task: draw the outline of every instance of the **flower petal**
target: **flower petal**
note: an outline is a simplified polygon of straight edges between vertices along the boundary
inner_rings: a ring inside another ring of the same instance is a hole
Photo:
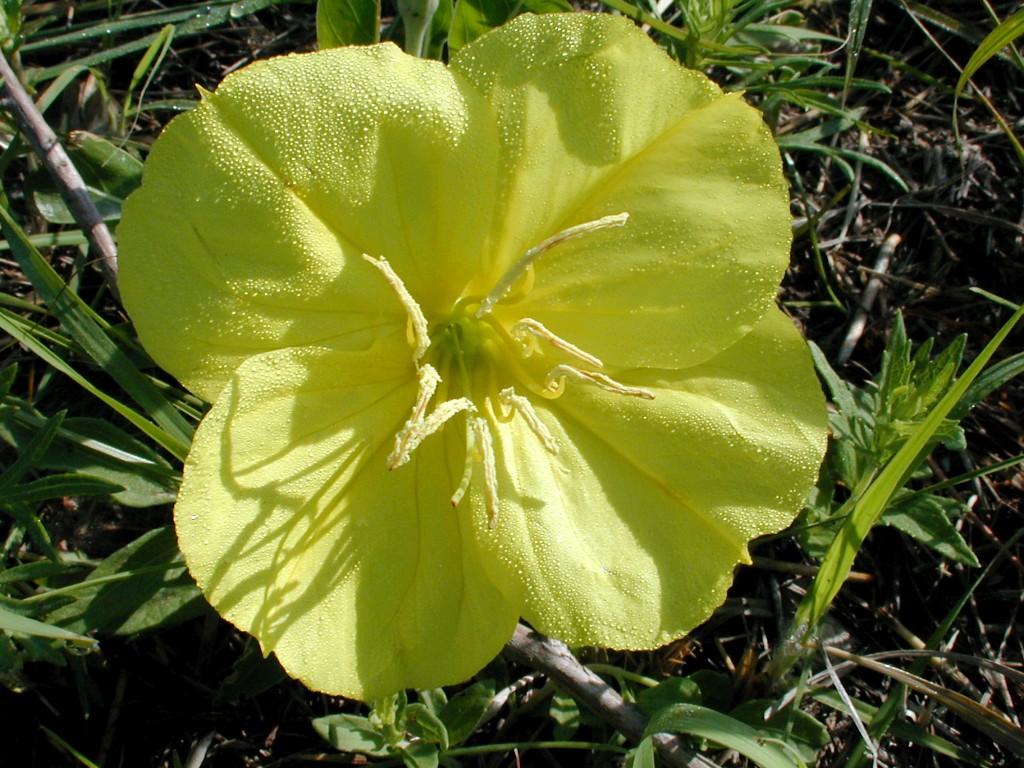
[[[656,647],[678,637],[704,620],[724,600],[736,563],[749,561],[746,545],[751,538],[780,530],[793,520],[815,478],[825,447],[825,414],[818,384],[800,335],[778,310],[774,310],[745,338],[707,363],[683,372],[642,371],[627,382],[653,391],[654,401],[632,398],[585,386],[567,390],[549,409],[537,409],[559,447],[558,457],[546,456],[521,418],[497,429],[498,482],[504,501],[495,531],[480,538],[505,563],[516,564],[528,594],[523,615],[538,629],[573,644],[636,649]]]
[[[701,362],[739,339],[769,310],[789,256],[791,237],[787,190],[775,145],[758,112],[735,95],[724,95],[704,76],[675,64],[624,18],[576,13],[563,16],[521,17],[459,52],[450,66],[479,87],[497,111],[502,140],[500,204],[504,213],[490,247],[492,282],[529,248],[569,226],[625,211],[631,217],[624,227],[591,234],[561,245],[536,261],[534,291],[518,306],[498,305],[507,322],[526,316],[539,320],[556,333],[614,366],[687,367]]]
[[[322,349],[282,350],[258,355],[242,364],[196,433],[175,513],[179,542],[190,570],[209,601],[227,619],[258,638],[265,653],[275,652],[285,669],[313,689],[369,700],[406,687],[427,688],[466,680],[493,657],[510,635],[518,615],[518,601],[509,601],[486,576],[465,515],[450,506],[451,491],[463,468],[457,430],[429,437],[408,465],[389,473],[384,461],[416,395],[411,363],[388,365],[381,360],[409,360],[405,346],[386,342],[363,354]]]
[[[390,44],[375,46],[337,49],[258,62],[229,77],[191,112],[174,120],[157,141],[147,163],[143,187],[128,200],[119,233],[122,267],[121,291],[144,345],[157,361],[195,392],[211,402],[241,361],[253,354],[279,348],[312,344],[358,349],[367,347],[381,325],[404,328],[405,312],[378,274],[360,256],[387,257],[424,308],[450,307],[475,268],[493,210],[496,168],[495,129],[488,108],[474,91],[462,94],[443,65],[409,57]],[[446,280],[436,280],[435,268],[442,253]]]

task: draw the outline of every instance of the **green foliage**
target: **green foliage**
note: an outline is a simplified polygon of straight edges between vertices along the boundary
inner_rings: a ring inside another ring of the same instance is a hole
[[[793,707],[777,708],[774,701],[766,699],[752,699],[733,705],[732,680],[726,675],[702,669],[686,677],[670,678],[640,693],[636,701],[651,718],[648,734],[665,731],[686,734],[708,742],[736,749],[762,766],[813,764],[830,739],[825,727],[812,716]],[[637,751],[642,764],[647,758],[643,754],[650,746],[650,740],[646,739],[648,746],[641,745]]]
[[[885,362],[880,380],[893,387],[881,400],[889,404],[903,419],[912,419],[924,403],[935,402],[913,426],[895,427],[895,434],[905,434],[904,443],[876,470],[863,475],[851,490],[851,498],[835,515],[844,519],[822,560],[821,569],[795,614],[789,648],[797,647],[813,636],[851,568],[857,553],[871,530],[917,471],[938,441],[958,436],[946,422],[947,417],[963,400],[972,384],[1024,313],[1022,306],[994,336],[962,375],[947,386],[939,383],[947,376],[952,377],[956,367],[950,355],[938,355],[938,364],[927,363],[927,353],[910,358],[905,338],[897,344],[900,354],[893,353]],[[796,661],[788,652],[775,658],[773,670],[778,676]],[[929,371],[933,378],[914,387],[904,376],[912,370]]]
[[[821,350],[812,345],[815,363],[832,396],[836,410],[829,414],[832,441],[821,480],[811,503],[798,523],[804,548],[815,558],[823,558],[845,517],[846,507],[837,497],[836,485],[855,493],[864,488],[922,425],[940,399],[952,388],[967,337],[961,336],[933,358],[931,338],[913,352],[902,318],[898,315],[883,356],[879,376],[862,388],[845,381],[830,367]],[[915,493],[905,488],[897,494],[883,512],[878,523],[896,528],[948,558],[975,567],[978,561],[951,521],[965,510],[958,501],[930,493]],[[943,418],[923,448],[925,456],[941,443],[951,450],[964,449],[964,433],[956,419]],[[930,474],[926,467],[915,470],[913,480],[924,480]]]
[[[404,692],[376,702],[368,716],[337,714],[313,720],[314,729],[337,750],[377,757],[400,757],[409,768],[436,766],[450,746],[455,746],[471,734],[492,701],[495,692],[493,681],[480,680],[449,699],[442,689],[420,692],[420,702],[410,702]]]
[[[136,157],[103,137],[84,131],[75,131],[69,137],[67,150],[69,156],[82,176],[101,215],[107,221],[119,221],[123,200],[142,183],[142,162]],[[26,180],[37,209],[46,220],[55,224],[75,224],[74,220],[51,177],[44,169],[40,168]]]
[[[380,0],[317,0],[316,21],[318,44],[321,49],[353,44],[371,44],[380,41]]]
[[[573,10],[566,0],[459,0],[455,5],[448,40],[449,51],[453,53],[465,45],[491,29],[497,28],[521,13],[534,13],[565,12]]]
[[[48,177],[29,161],[23,139],[14,138],[0,160],[14,205],[5,210],[4,250],[11,249],[46,306],[21,288],[16,270],[6,271],[0,313],[8,358],[23,361],[0,370],[0,516],[5,522],[0,579],[0,685],[36,697],[43,668],[77,679],[82,690],[97,690],[102,659],[99,646],[110,633],[131,639],[206,613],[167,528],[153,530],[100,562],[65,548],[50,523],[76,504],[131,514],[173,503],[181,476],[176,459],[184,455],[201,405],[144,373],[152,364],[131,341],[132,328],[112,324],[111,302],[92,276],[85,248],[72,255],[73,269],[54,281],[50,247],[63,257],[86,243]],[[871,2],[854,0],[836,38],[814,27],[821,6],[766,0],[686,0],[670,3],[611,1],[608,5],[644,22],[672,54],[759,101],[782,149],[802,165],[831,168],[854,186],[863,167],[906,192],[905,166],[885,163],[894,155],[855,147],[845,134],[858,130],[872,136],[873,100],[889,93],[884,83],[867,79],[867,63],[887,55],[870,49],[869,34],[888,20],[870,15]],[[215,0],[164,7],[81,2],[70,18],[63,4],[0,3],[0,48],[23,56],[24,78],[39,89],[34,98],[59,130],[63,106],[83,83],[95,83],[107,127],[70,134],[68,149],[108,222],[117,222],[124,197],[140,183],[139,145],[123,138],[160,110],[187,110],[192,100],[151,95],[148,87],[167,71],[210,44],[210,30],[241,28],[276,0]],[[930,342],[914,351],[899,320],[877,377],[856,386],[831,369],[820,352],[818,363],[837,407],[831,418],[835,443],[798,535],[808,554],[821,561],[872,485],[916,434],[936,428],[894,476],[892,496],[881,495],[881,515],[858,529],[878,524],[897,529],[955,564],[978,565],[955,524],[964,507],[941,491],[982,471],[932,484],[923,455],[939,446],[963,446],[962,417],[984,396],[1024,370],[1024,353],[983,370],[943,418],[928,418],[956,383],[962,340],[935,355]],[[991,765],[955,731],[939,734],[927,717],[911,722],[897,717],[909,707],[902,684],[872,696],[844,695],[810,684],[808,697],[774,711],[768,699],[743,700],[730,677],[706,671],[666,680],[638,694],[644,710],[659,717],[654,726],[684,733],[702,753],[730,746],[764,765],[814,763],[829,735],[809,710],[825,705],[843,719],[856,712],[875,741],[889,736],[966,765]],[[336,748],[414,766],[453,764],[464,755],[543,743],[496,744],[485,722],[504,699],[489,676],[463,688],[421,693],[414,702],[399,696],[366,715],[338,714],[317,720],[317,732]],[[516,738],[539,722],[567,747],[625,750],[619,737],[600,729],[579,705],[550,684],[529,692],[500,733]],[[439,59],[518,13],[569,9],[562,1],[441,0],[431,22],[426,55]],[[955,89],[959,98],[971,76],[983,77],[999,63],[1020,66],[1020,58],[1005,47],[1020,35],[1024,11],[976,26],[926,4],[909,2],[907,14],[978,46]],[[316,21],[321,46],[375,42],[380,36],[379,2],[319,0]],[[210,683],[220,701],[243,702],[286,679],[280,665],[250,640],[226,679]],[[649,737],[631,755],[633,768],[654,768],[656,752]],[[959,700],[935,698],[943,709],[975,711],[983,734],[990,716]],[[80,765],[96,765],[61,737],[47,729],[50,740]],[[924,679],[930,659],[918,659],[906,683],[930,695]],[[838,586],[823,580],[811,587],[823,614]],[[926,642],[933,649],[948,640],[953,611]],[[50,227],[22,230],[26,209],[39,212]],[[841,192],[807,221],[811,230],[844,198]],[[1018,746],[1018,734],[1002,729],[986,737]],[[908,77],[926,75],[893,58],[893,67]],[[869,759],[855,749],[847,765],[863,765]],[[124,76],[106,86],[111,64]],[[401,40],[400,21],[383,34]],[[5,135],[17,134],[9,118],[2,116]],[[613,743],[587,744],[582,733]],[[953,89],[933,80],[937,95]]]
[[[972,76],[987,62],[1024,33],[1024,8],[1020,8],[996,27],[980,44],[963,70],[957,83],[955,91],[957,96],[961,93]]]
[[[45,617],[48,622],[75,632],[95,632],[105,635],[121,635],[132,636],[174,625],[203,614],[209,610],[187,572],[176,543],[173,527],[161,527],[150,531],[108,557],[83,581],[44,594],[48,606],[60,603],[66,604],[48,611]]]

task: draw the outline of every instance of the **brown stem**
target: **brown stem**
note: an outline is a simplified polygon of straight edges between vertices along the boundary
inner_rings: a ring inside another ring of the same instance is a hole
[[[7,98],[7,105],[16,122],[56,184],[71,214],[88,239],[95,252],[100,258],[106,282],[116,297],[118,269],[116,246],[109,230],[98,211],[83,180],[55,134],[49,126],[13,70],[5,55],[0,52],[0,76],[3,80],[3,90]]]
[[[582,705],[634,742],[639,742],[643,737],[649,720],[638,707],[628,702],[596,674],[582,665],[563,643],[540,634],[520,623],[503,650],[505,658],[528,667],[542,671]],[[695,753],[685,745],[678,736],[663,733],[654,735],[653,741],[665,765],[671,768],[718,768],[715,764]]]

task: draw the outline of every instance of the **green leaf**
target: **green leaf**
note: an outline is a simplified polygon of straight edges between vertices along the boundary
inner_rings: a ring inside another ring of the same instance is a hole
[[[437,746],[430,741],[418,740],[410,743],[401,749],[400,753],[404,764],[409,768],[436,768],[439,764],[439,758]]]
[[[69,137],[67,151],[70,158],[80,173],[103,219],[108,221],[120,219],[123,200],[141,184],[143,164],[140,160],[102,137],[83,131],[74,131]],[[62,224],[76,224],[75,219],[69,211],[52,177],[42,168],[29,176],[28,183],[35,204],[41,215],[51,223]]]
[[[169,526],[150,531],[105,559],[84,582],[60,591],[73,597],[73,602],[50,613],[46,619],[72,631],[82,632],[96,631],[102,634],[131,635],[171,626],[203,614],[209,610],[188,574],[177,546],[174,530]]]
[[[577,702],[570,696],[557,692],[552,698],[549,707],[549,715],[555,723],[553,734],[554,739],[560,741],[570,741],[579,729],[581,721],[581,714]]]
[[[91,478],[82,477],[73,473],[52,475],[3,490],[3,503],[37,503],[41,501],[69,496],[96,496],[109,495],[122,489],[119,485]]]
[[[376,729],[366,717],[344,714],[336,714],[312,720],[312,724],[317,733],[336,749],[343,752],[351,752],[373,756],[382,757],[391,755],[393,752],[384,735]]]
[[[812,632],[839,591],[865,538],[888,506],[891,500],[930,452],[932,439],[945,419],[980,373],[996,350],[1024,314],[1022,306],[990,341],[965,372],[939,401],[867,488],[854,502],[847,518],[822,562],[821,569],[806,597],[799,606],[794,619],[794,627],[798,635],[805,637]]]
[[[317,0],[316,19],[318,46],[322,49],[354,44],[372,44],[380,41],[380,0]]]
[[[17,459],[0,474],[0,490],[5,490],[15,485],[30,471],[35,468],[40,457],[46,452],[57,433],[64,419],[64,412],[61,412],[43,422],[38,430],[34,432],[20,451]]]
[[[530,12],[538,14],[556,12],[569,12],[573,10],[566,0],[458,0],[455,6],[449,37],[449,50],[453,53],[486,32],[500,26],[521,13]]]
[[[660,713],[652,719],[645,732],[645,736],[661,732],[681,733],[705,739],[738,752],[763,768],[792,768],[805,765],[795,753],[786,751],[781,746],[766,740],[775,736],[760,731],[730,716],[708,708],[691,704],[678,704]]]
[[[120,486],[111,496],[118,503],[134,507],[145,507],[174,502],[181,474],[150,447],[132,437],[110,422],[92,418],[67,418],[58,430],[56,438],[37,462],[36,467],[43,469],[68,471]],[[20,452],[43,421],[26,407],[13,412],[13,417],[0,422],[0,438]]]
[[[231,703],[237,703],[245,699],[251,699],[286,679],[287,675],[274,655],[265,656],[255,640],[250,639],[243,654],[234,662],[231,673],[224,679],[217,693],[218,699]]]
[[[774,701],[767,699],[758,699],[745,702],[729,712],[729,716],[745,723],[763,733],[773,733],[778,740],[787,744],[798,753],[804,761],[810,764],[816,763],[819,751],[829,743],[830,736],[827,728],[813,716],[798,709],[790,708],[773,712],[766,721],[764,714],[773,709]]]
[[[950,414],[951,418],[958,419],[965,415],[973,406],[980,402],[992,392],[1014,377],[1024,372],[1024,351],[995,363],[983,372],[972,384]]]
[[[1020,8],[998,26],[984,38],[964,68],[955,88],[955,93],[957,97],[961,94],[969,79],[988,61],[1000,51],[1024,33],[1024,8]]]
[[[978,559],[948,517],[963,508],[957,501],[929,494],[915,496],[904,501],[897,501],[885,511],[880,520],[880,524],[894,527],[951,560],[973,567],[980,566]]]
[[[494,680],[486,679],[474,683],[451,698],[440,711],[439,715],[447,730],[450,744],[455,745],[459,744],[471,735],[487,710],[495,694]]]
[[[641,692],[637,697],[637,704],[650,716],[677,704],[685,703],[690,704],[701,704],[701,690],[699,685],[688,677],[674,677],[663,681],[657,685]]]
[[[448,749],[449,741],[447,730],[442,720],[425,705],[420,702],[406,705],[404,712],[406,730],[412,737],[424,740],[437,745],[442,751]]]
[[[94,647],[98,644],[94,639],[16,613],[1,605],[0,606],[0,630],[16,634],[49,638],[68,641],[80,646]]]
[[[641,740],[634,751],[630,762],[629,763],[629,768],[656,768],[657,764],[656,761],[652,736],[647,736]]]
[[[20,266],[53,313],[92,359],[120,384],[154,419],[163,430],[150,434],[176,456],[183,459],[191,438],[192,428],[155,385],[138,370],[127,356],[106,333],[97,321],[93,312],[67,285],[29,242],[21,228],[6,209],[0,206],[0,225]]]

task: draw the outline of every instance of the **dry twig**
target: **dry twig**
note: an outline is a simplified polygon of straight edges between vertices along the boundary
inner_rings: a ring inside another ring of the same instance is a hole
[[[21,83],[6,57],[0,52],[0,76],[3,80],[3,91],[6,96],[6,105],[35,152],[54,180],[71,214],[100,258],[106,282],[116,297],[118,271],[116,246],[109,230],[97,209],[83,180],[58,139]]]
[[[639,708],[625,700],[596,674],[582,665],[564,644],[534,631],[519,623],[512,637],[506,645],[503,654],[508,659],[542,671],[579,702],[632,741],[639,742],[643,737],[649,720]],[[694,753],[675,735],[657,734],[652,738],[665,765],[671,768],[717,768],[716,764]]]

